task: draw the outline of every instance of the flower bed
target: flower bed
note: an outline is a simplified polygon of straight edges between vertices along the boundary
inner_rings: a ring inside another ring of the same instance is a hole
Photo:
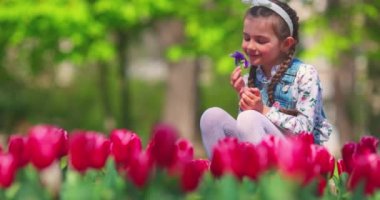
[[[266,137],[261,143],[255,145],[232,138],[221,139],[214,149],[211,160],[194,158],[194,149],[189,141],[178,137],[176,130],[167,124],[157,124],[152,131],[152,137],[147,146],[143,147],[141,140],[136,133],[126,129],[116,129],[110,132],[109,137],[102,133],[83,130],[76,130],[69,134],[62,128],[51,125],[35,125],[24,135],[11,135],[6,146],[0,148],[0,199],[149,199],[153,198],[168,199],[357,199],[369,198],[376,199],[380,196],[377,192],[380,185],[380,158],[377,152],[379,140],[372,136],[364,136],[357,142],[348,142],[342,148],[342,159],[336,160],[323,146],[315,145],[311,134],[305,133],[283,140],[270,136]]]

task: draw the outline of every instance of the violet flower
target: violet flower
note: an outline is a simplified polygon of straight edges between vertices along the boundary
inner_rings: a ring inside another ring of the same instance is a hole
[[[232,54],[229,55],[235,59],[235,66],[243,65],[244,68],[248,68],[249,67],[249,63],[247,59],[245,58],[244,54],[238,51],[236,51]]]

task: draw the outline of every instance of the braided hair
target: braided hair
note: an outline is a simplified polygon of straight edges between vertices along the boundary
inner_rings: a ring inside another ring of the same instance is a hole
[[[255,6],[250,8],[247,13],[246,16],[248,15],[252,17],[263,17],[268,18],[274,16],[274,31],[277,36],[280,40],[283,40],[290,36],[294,38],[298,42],[298,30],[299,26],[298,21],[299,19],[295,11],[285,3],[281,2],[277,0],[270,0],[274,3],[278,5],[288,14],[291,19],[293,26],[293,35],[290,34],[290,30],[286,22],[276,13],[270,9],[262,6]],[[284,60],[275,74],[271,79],[271,81],[268,86],[268,94],[269,106],[272,106],[274,102],[274,91],[277,84],[281,79],[289,67],[292,61],[295,50],[296,43],[291,48],[287,55],[284,56]],[[256,76],[256,72],[257,66],[251,66],[248,79],[248,87],[254,87],[254,80]],[[296,116],[300,112],[295,109],[288,109],[280,108],[280,112]]]

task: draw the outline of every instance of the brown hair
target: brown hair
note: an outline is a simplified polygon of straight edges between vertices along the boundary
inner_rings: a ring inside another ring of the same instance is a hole
[[[285,3],[281,2],[277,0],[270,0],[274,3],[278,5],[288,14],[291,19],[293,26],[293,35],[290,34],[290,30],[286,22],[275,12],[268,8],[261,6],[256,6],[252,7],[247,11],[246,16],[257,17],[262,17],[266,18],[273,17],[274,21],[274,30],[277,36],[281,40],[283,40],[290,36],[292,36],[298,42],[298,27],[299,29],[298,19],[299,19],[295,11]],[[294,53],[296,44],[291,47],[291,48],[286,58],[280,65],[280,68],[272,78],[268,86],[268,94],[269,106],[272,106],[274,102],[274,91],[277,84],[281,79],[289,67],[293,58]],[[254,84],[254,79],[256,76],[256,72],[257,66],[252,66],[250,70],[248,81],[248,86],[253,88]],[[280,111],[284,113],[296,116],[300,112],[295,109],[287,109],[281,108]]]

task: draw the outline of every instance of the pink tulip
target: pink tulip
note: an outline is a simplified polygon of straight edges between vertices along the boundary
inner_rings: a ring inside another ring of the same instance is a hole
[[[127,169],[126,167],[128,177],[131,179],[131,180],[137,187],[141,188],[145,186],[149,178],[153,165],[152,159],[148,153],[144,151],[141,151],[131,162]]]
[[[159,167],[163,167],[167,168],[171,166],[173,164],[175,157],[176,143],[175,145],[178,135],[177,130],[173,127],[167,124],[157,124],[153,129],[153,133],[149,150],[151,155],[153,159]]]
[[[13,134],[15,135],[11,135],[8,142],[8,151],[14,156],[17,161],[17,164],[18,168],[24,167],[29,162],[30,158],[30,151],[27,150],[29,149],[26,149],[27,138],[17,134]]]
[[[138,136],[138,135],[131,131],[126,129],[115,129],[111,131],[110,136],[111,143],[112,143],[111,147],[111,151],[115,161],[117,165],[124,165],[124,166],[129,164],[131,159],[132,159],[137,155],[139,154],[142,149],[142,144],[141,140]]]
[[[193,160],[187,163],[186,164],[183,171],[181,178],[181,186],[183,191],[187,192],[191,192],[195,190],[198,186],[201,180],[204,173],[208,170],[209,166],[209,161],[207,160],[200,159],[196,160]]]
[[[52,164],[54,160],[58,159],[62,156],[67,154],[67,132],[61,128],[51,125],[38,125],[31,128],[28,132],[28,138],[26,146],[26,150],[30,151],[30,155],[31,163],[38,169],[43,169]]]
[[[17,161],[15,157],[11,154],[1,153],[0,151],[0,187],[5,188],[7,188],[13,184],[14,178],[16,174],[17,166]]]

